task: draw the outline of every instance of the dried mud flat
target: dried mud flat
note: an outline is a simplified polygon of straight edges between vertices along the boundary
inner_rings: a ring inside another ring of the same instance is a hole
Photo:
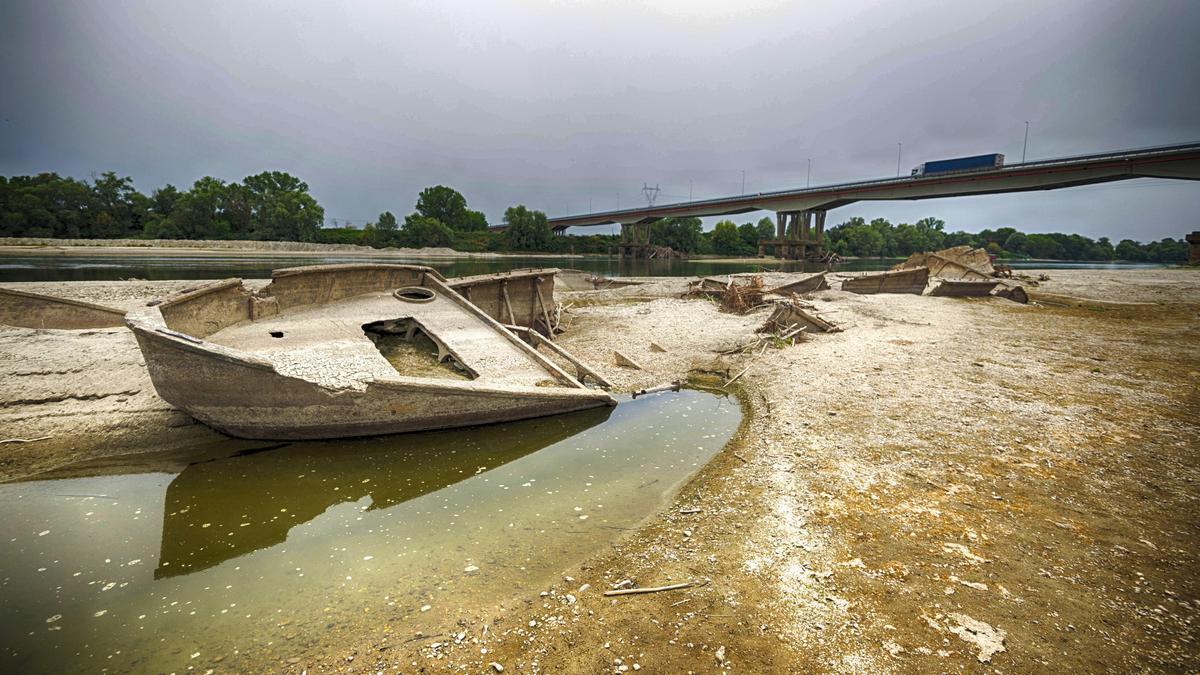
[[[1198,662],[1200,504],[1200,368],[1191,356],[1200,340],[1200,273],[1182,270],[1055,272],[1042,290],[1110,301],[1023,306],[1009,301],[821,292],[815,298],[821,314],[846,328],[793,346],[725,358],[714,352],[748,341],[767,314],[725,315],[705,300],[678,300],[679,281],[565,296],[570,330],[560,342],[626,391],[708,370],[728,377],[750,366],[734,386],[749,412],[735,440],[682,489],[673,503],[610,551],[567,571],[555,588],[515,589],[524,599],[495,616],[465,616],[438,635],[416,636],[383,619],[363,628],[360,642],[296,654],[273,665],[288,671],[484,671],[607,672],[1005,671],[1188,670]],[[18,345],[39,344],[48,370],[62,360],[66,336],[0,331],[7,401]],[[628,579],[635,587],[694,582],[681,590],[610,598],[601,593]],[[614,365],[614,349],[646,366],[644,372]],[[9,437],[13,418],[0,418]]]

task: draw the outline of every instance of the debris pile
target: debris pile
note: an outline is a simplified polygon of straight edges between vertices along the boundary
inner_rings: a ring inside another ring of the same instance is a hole
[[[774,333],[782,336],[791,333],[797,329],[801,332],[841,332],[841,328],[817,315],[814,311],[814,306],[797,300],[779,301],[770,316],[758,331],[760,333]]]
[[[767,292],[761,276],[753,275],[749,276],[731,276],[724,279],[713,277],[705,277],[689,284],[688,297],[708,297],[716,300],[725,311],[743,313],[762,305]]]

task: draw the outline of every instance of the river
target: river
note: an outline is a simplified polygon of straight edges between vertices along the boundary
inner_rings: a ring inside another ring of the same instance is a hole
[[[306,265],[351,262],[381,262],[426,265],[437,269],[447,277],[506,271],[519,268],[540,267],[572,268],[593,272],[603,276],[701,276],[765,270],[804,272],[825,269],[820,265],[764,259],[727,261],[708,259],[666,260],[623,260],[617,257],[597,256],[572,257],[516,256],[455,258],[409,258],[390,256],[340,256],[336,254],[304,256],[220,256],[95,254],[62,256],[16,255],[0,257],[0,282],[107,281],[133,278],[150,280],[242,278],[269,278],[272,269]],[[1051,261],[1011,261],[1012,268],[1127,269],[1142,267],[1162,267],[1154,264]],[[837,266],[838,271],[871,271],[887,269],[902,259],[853,259]]]

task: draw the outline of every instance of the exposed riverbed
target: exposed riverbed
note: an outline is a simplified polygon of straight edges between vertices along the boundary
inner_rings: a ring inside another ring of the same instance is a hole
[[[502,615],[515,596],[549,584],[563,570],[606,547],[658,510],[678,485],[721,449],[737,428],[742,414],[735,400],[694,390],[623,401],[618,407],[496,426],[338,442],[300,443],[264,448],[268,444],[228,440],[171,453],[119,458],[66,467],[21,483],[1,484],[0,637],[7,672],[170,671],[215,666],[257,672],[313,651],[320,653],[381,626],[394,625],[406,636],[439,634],[457,620]]]
[[[566,566],[507,588],[510,600],[449,606],[446,593],[468,588],[467,565],[486,570],[469,547],[440,561],[434,602],[407,596],[411,619],[397,619],[374,609],[351,620],[360,568],[273,626],[336,612],[327,642],[273,633],[241,667],[297,673],[451,669],[484,673],[493,661],[509,672],[614,672],[621,664],[645,672],[740,670],[744,672],[1147,671],[1185,671],[1200,658],[1199,504],[1200,372],[1186,360],[1200,337],[1200,274],[1195,269],[1045,270],[1028,306],[1003,300],[897,295],[859,296],[831,289],[813,295],[816,311],[845,330],[782,347],[731,355],[721,353],[753,340],[770,309],[730,315],[706,300],[684,299],[686,279],[659,279],[640,286],[563,294],[565,332],[558,342],[626,392],[704,371],[735,375],[747,416],[732,441],[636,525]],[[0,446],[0,472],[18,478],[83,457],[111,457],[120,448],[178,447],[217,437],[155,397],[128,331],[0,330],[1,425],[7,436],[46,440]],[[26,283],[22,289],[131,308],[188,286],[189,282]],[[199,578],[294,545],[309,527],[354,527],[376,513],[349,500],[289,532],[286,542],[173,579]],[[696,578],[708,585],[616,599],[600,593],[623,581],[654,587]],[[73,586],[37,579],[55,567],[23,558],[24,572],[57,602]],[[318,570],[377,562],[378,554],[356,550]],[[126,645],[162,651],[169,630]],[[75,616],[64,613],[29,618],[42,631]],[[281,559],[271,557],[255,575],[277,583]],[[207,667],[183,642],[177,655],[201,671]],[[645,371],[618,366],[613,349],[643,364]],[[32,523],[20,543],[26,547],[44,528]],[[184,467],[161,471],[167,482]]]

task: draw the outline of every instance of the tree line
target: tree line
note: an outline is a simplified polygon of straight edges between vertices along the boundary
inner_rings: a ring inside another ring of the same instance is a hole
[[[905,257],[915,252],[930,251],[961,245],[983,248],[1000,258],[1026,258],[1087,261],[1120,261],[1171,263],[1187,261],[1189,245],[1182,239],[1165,238],[1156,242],[1141,243],[1125,238],[1115,245],[1106,236],[1095,240],[1078,234],[1048,233],[1023,233],[1011,227],[984,230],[978,233],[946,232],[944,221],[934,218],[921,219],[914,224],[902,223],[895,225],[882,217],[868,222],[856,216],[826,231],[828,246],[834,251],[844,256],[875,257]]]
[[[325,212],[308,193],[308,184],[284,172],[265,172],[231,183],[212,177],[200,178],[186,192],[168,184],[146,195],[134,189],[132,180],[107,171],[88,182],[47,172],[36,176],[0,177],[0,236],[21,237],[86,238],[248,239],[263,240],[318,241]]]
[[[268,171],[231,183],[210,176],[199,179],[187,191],[168,184],[146,195],[135,189],[131,179],[107,171],[89,181],[45,173],[34,176],[0,177],[0,237],[280,240],[390,247],[446,247],[468,252],[505,251],[560,253],[606,253],[620,240],[616,235],[553,236],[545,213],[516,204],[505,211],[502,231],[490,230],[485,214],[469,208],[466,198],[454,188],[438,185],[420,191],[413,211],[401,221],[387,210],[363,228],[323,227],[326,216],[305,182],[285,172]],[[1096,261],[1182,262],[1187,259],[1187,242],[1169,238],[1143,244],[1126,238],[1114,245],[1106,236],[1095,240],[1076,234],[1026,234],[1008,227],[974,233],[945,231],[945,223],[935,217],[898,225],[881,218],[867,222],[858,216],[826,230],[827,247],[843,256],[897,257],[964,244],[984,248],[1001,258],[1033,258]],[[737,223],[724,219],[706,233],[699,218],[665,218],[652,225],[652,242],[684,254],[756,255],[760,240],[775,238],[775,222],[766,216],[756,222]]]

